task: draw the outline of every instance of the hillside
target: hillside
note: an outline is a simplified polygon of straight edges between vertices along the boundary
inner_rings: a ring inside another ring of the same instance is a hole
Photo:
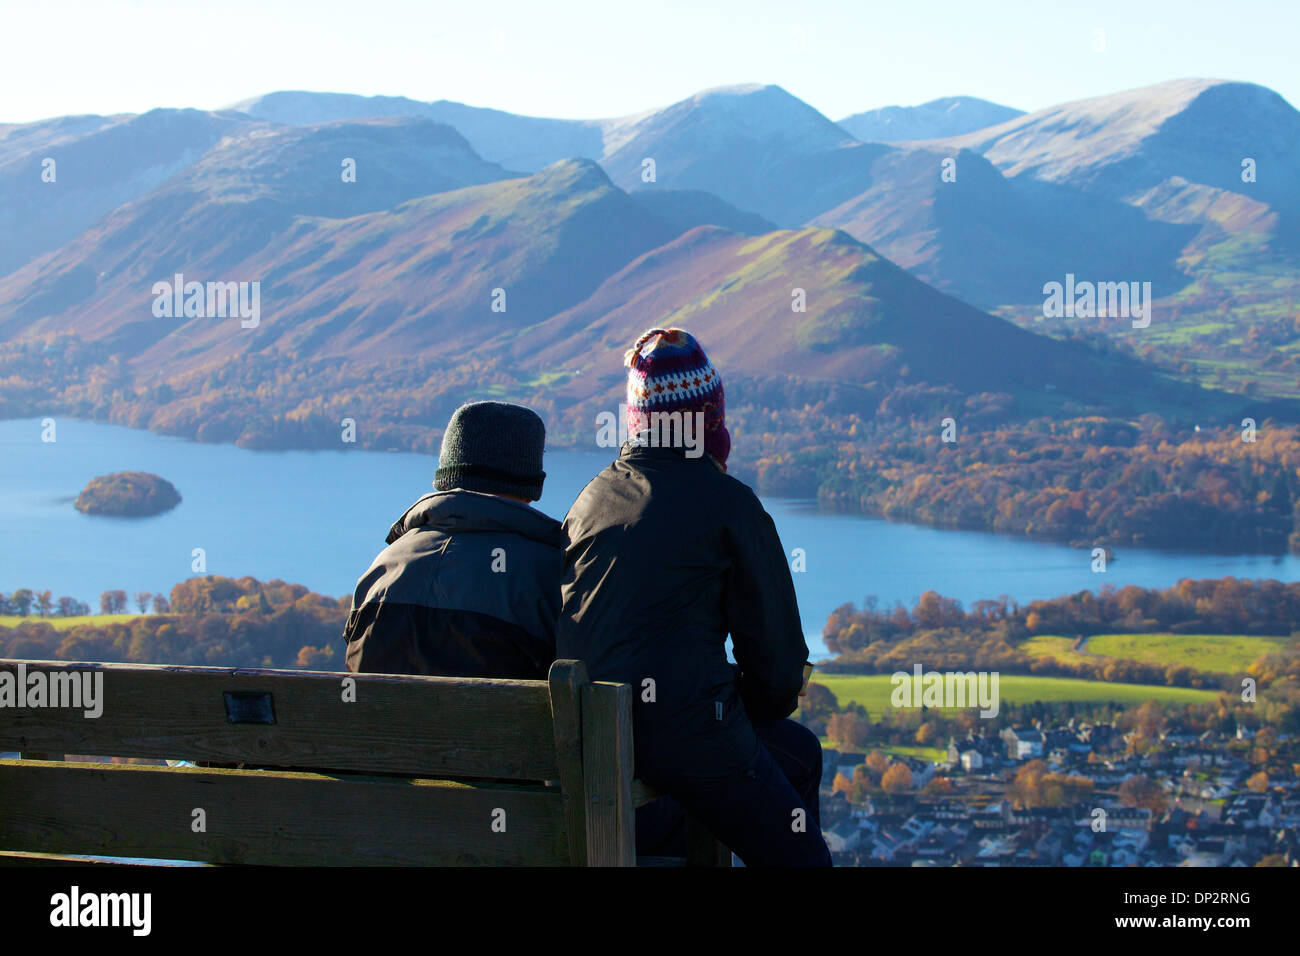
[[[1163,295],[1182,287],[1187,281],[1174,264],[1184,247],[1198,232],[1194,225],[1150,220],[1138,209],[1118,201],[1086,196],[1059,185],[1005,178],[986,158],[967,150],[951,153],[927,147],[904,147],[880,154],[869,167],[869,184],[850,199],[812,218],[812,224],[842,229],[937,288],[984,308],[1011,303],[1042,304],[1044,282],[1063,281],[1066,268],[1080,277],[1152,281],[1154,295]],[[945,162],[952,163],[956,178],[947,181],[940,176]]]
[[[239,115],[191,110],[157,109],[141,115],[63,117],[34,123],[0,125],[0,276],[67,242],[115,208],[151,192],[175,174],[192,165],[224,138],[252,124]],[[47,159],[55,161],[52,169],[44,166]]]
[[[536,373],[567,374],[556,395],[577,400],[600,397],[600,382],[615,390],[622,379],[621,354],[652,313],[662,322],[692,329],[708,346],[719,367],[750,375],[772,374],[861,383],[898,378],[954,387],[964,393],[997,391],[1015,394],[1027,409],[1142,408],[1171,410],[1184,400],[1204,407],[1205,399],[1167,380],[1154,379],[1133,363],[1117,362],[1062,342],[1030,334],[934,290],[842,232],[826,229],[781,230],[753,238],[703,226],[645,255],[611,277],[582,302],[537,327],[540,339],[558,344],[539,348],[531,337],[512,346],[509,359]],[[791,311],[791,289],[803,288],[809,305],[805,314]],[[578,329],[589,344],[579,355],[564,346]]]
[[[1028,333],[935,291],[843,233],[825,229],[767,232],[754,237],[703,224],[708,207],[678,203],[668,216],[617,188],[594,162],[567,160],[528,178],[504,179],[427,195],[368,212],[412,192],[501,175],[475,157],[453,131],[422,121],[385,120],[310,127],[270,127],[258,133],[259,150],[228,158],[221,148],[167,187],[121,210],[64,249],[0,281],[0,331],[11,337],[72,332],[105,345],[139,386],[170,385],[173,403],[190,421],[200,414],[189,399],[216,367],[241,354],[286,372],[314,360],[344,360],[343,378],[358,382],[394,358],[461,365],[468,359],[509,370],[517,389],[532,376],[544,376],[552,402],[615,399],[617,387],[599,391],[597,383],[618,378],[625,344],[651,322],[673,322],[696,330],[733,374],[798,376],[825,381],[900,380],[1017,396],[1026,412],[1050,409],[1236,413],[1244,404],[1153,377],[1138,365]],[[262,318],[255,328],[204,317],[155,318],[148,289],[173,275],[260,279]],[[354,151],[364,172],[386,159],[394,172],[368,191],[333,181],[333,156]],[[793,288],[805,289],[807,311],[790,311]],[[271,401],[287,413],[297,402],[271,389]]]
[[[223,333],[206,319],[176,325],[157,321],[151,310],[153,285],[180,273],[195,281],[259,281],[274,287],[276,262],[268,247],[282,242],[296,224],[309,232],[314,227],[299,216],[346,217],[387,208],[414,197],[504,178],[506,172],[476,156],[454,129],[420,120],[380,120],[309,127],[254,126],[224,141],[159,188],[113,211],[65,246],[0,279],[0,334],[8,338],[40,332],[74,331],[89,339],[109,339],[115,349],[132,356],[167,338],[192,334],[210,343]],[[343,159],[357,160],[356,182],[343,182]],[[355,251],[336,248],[333,264]]]
[[[1139,211],[1153,227],[1168,226],[1182,231],[1186,242],[1171,261],[1166,247],[1152,246],[1152,254],[1135,254],[1130,269],[1148,271],[1159,302],[1157,321],[1139,339],[1122,323],[1099,323],[1095,330],[1184,379],[1213,383],[1216,388],[1293,397],[1300,396],[1300,327],[1294,323],[1300,304],[1300,181],[1286,173],[1300,162],[1300,113],[1275,92],[1253,84],[1189,78],[1045,109],[974,134],[925,145],[942,149],[971,149],[997,165],[1013,185],[1067,190],[1091,203],[1121,203]],[[1009,298],[998,312],[1028,327],[1059,335],[1072,323],[1045,319],[1039,308],[1015,308]],[[1172,282],[1155,278],[1171,265],[1176,271]]]
[[[1218,693],[1210,690],[1052,677],[1041,677],[1008,674],[1000,677],[998,688],[1000,700],[1010,704],[1023,704],[1031,702],[1093,704],[1117,704],[1126,707],[1136,707],[1151,699],[1167,705],[1207,704],[1218,701]],[[855,703],[863,706],[875,721],[895,709],[890,701],[895,688],[889,675],[819,674],[815,681],[830,690],[841,704]]]

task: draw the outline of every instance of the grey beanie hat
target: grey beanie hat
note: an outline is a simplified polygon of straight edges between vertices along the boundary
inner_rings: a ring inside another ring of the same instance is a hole
[[[545,426],[538,414],[523,406],[504,402],[484,401],[463,405],[453,413],[445,431],[433,484],[436,490],[444,491],[458,488],[491,494],[507,494],[533,501],[541,497],[545,473],[542,468],[545,439]]]

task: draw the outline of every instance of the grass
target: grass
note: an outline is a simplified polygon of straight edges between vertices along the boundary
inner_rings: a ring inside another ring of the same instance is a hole
[[[1074,649],[1075,638],[1056,636],[1040,635],[1028,639],[1019,645],[1019,649],[1031,657],[1042,658],[1048,658],[1062,662],[1073,662],[1084,659],[1087,655]]]
[[[1097,704],[1111,702],[1131,706],[1153,699],[1165,704],[1207,703],[1217,699],[1217,692],[1207,690],[1023,675],[1001,675],[999,679],[999,698],[1003,701],[1020,704],[1038,701],[1049,703],[1070,701]],[[890,698],[893,688],[890,675],[840,675],[823,673],[814,681],[832,690],[841,706],[850,702],[862,704],[874,720],[891,707]]]
[[[1073,650],[1073,638],[1045,635],[1035,636],[1021,644],[1021,649],[1031,656],[1052,658],[1065,663],[1099,657],[1121,658],[1160,665],[1182,664],[1199,671],[1215,673],[1236,673],[1242,671],[1262,655],[1280,650],[1292,644],[1290,637],[1153,633],[1140,634],[1109,634],[1090,637],[1082,651]]]
[[[139,615],[127,613],[125,614],[95,615],[66,618],[54,616],[45,618],[41,618],[34,614],[24,617],[13,615],[0,615],[0,627],[15,627],[24,622],[41,622],[51,624],[56,630],[65,631],[77,626],[88,625],[100,625],[129,622]]]
[[[941,761],[947,759],[947,750],[944,748],[915,745],[889,745],[880,748],[887,754],[894,756],[906,756],[932,762]]]
[[[910,745],[890,745],[873,743],[864,747],[866,754],[878,749],[886,754],[895,757],[911,757],[930,762],[939,762],[947,759],[947,752],[945,748]],[[823,736],[819,740],[823,748],[840,750],[841,744]]]

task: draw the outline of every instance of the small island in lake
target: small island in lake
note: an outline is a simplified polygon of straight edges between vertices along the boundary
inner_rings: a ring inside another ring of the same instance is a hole
[[[87,514],[115,516],[140,517],[156,515],[174,508],[181,500],[181,496],[172,484],[158,475],[142,472],[122,472],[94,478],[74,501],[76,509]]]

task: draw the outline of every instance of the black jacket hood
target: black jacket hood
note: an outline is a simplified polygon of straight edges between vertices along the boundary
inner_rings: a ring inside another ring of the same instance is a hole
[[[423,495],[391,527],[385,540],[389,545],[413,528],[424,528],[449,534],[480,532],[519,534],[552,547],[563,548],[564,540],[561,522],[526,504],[475,491],[455,489]]]

